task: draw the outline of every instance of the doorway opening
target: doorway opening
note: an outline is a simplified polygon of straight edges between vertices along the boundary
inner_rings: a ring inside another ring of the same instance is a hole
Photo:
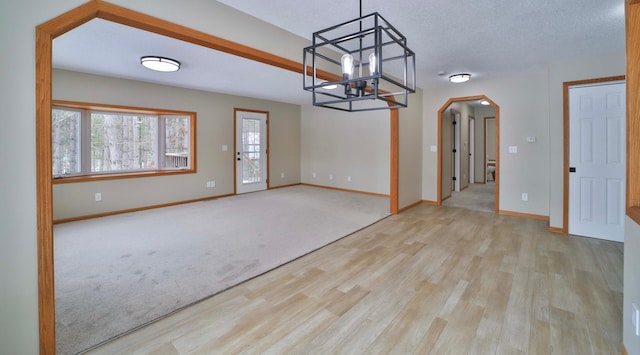
[[[268,121],[269,113],[262,111],[235,109],[235,145],[236,149],[235,160],[235,184],[236,194],[239,194],[264,190],[268,188],[268,170],[269,165],[268,154]]]
[[[438,166],[437,205],[447,205],[496,213],[499,211],[499,106],[494,102],[484,95],[448,99],[438,112]],[[488,105],[479,103],[484,100]]]

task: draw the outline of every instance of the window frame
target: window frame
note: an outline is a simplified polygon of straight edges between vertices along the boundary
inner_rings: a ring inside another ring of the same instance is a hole
[[[59,100],[52,100],[52,109],[66,109],[84,112],[81,121],[80,148],[81,172],[60,176],[52,176],[53,184],[121,179],[183,174],[192,174],[197,172],[196,165],[196,112],[185,111],[113,105],[79,102]],[[90,142],[85,141],[90,135],[90,126],[84,122],[91,120],[85,117],[85,113],[93,112],[149,115],[158,116],[158,162],[164,150],[165,142],[164,118],[168,116],[185,116],[189,118],[189,167],[180,169],[161,167],[150,169],[127,171],[103,172],[90,172],[89,162],[90,158]]]

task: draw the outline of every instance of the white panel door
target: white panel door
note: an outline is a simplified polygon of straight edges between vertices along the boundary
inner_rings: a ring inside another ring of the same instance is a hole
[[[236,167],[236,192],[239,194],[263,190],[267,189],[267,132],[266,128],[267,122],[267,114],[262,112],[242,111],[236,111],[236,155],[235,159]]]
[[[570,150],[569,193],[569,219],[568,232],[572,234],[622,242],[624,238],[625,174],[626,163],[625,120],[626,101],[624,81],[607,84],[571,87],[569,91]]]

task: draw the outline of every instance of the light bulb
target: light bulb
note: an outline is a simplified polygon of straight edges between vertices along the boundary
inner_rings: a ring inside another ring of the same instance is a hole
[[[353,72],[354,66],[353,56],[347,53],[342,56],[341,61],[342,71],[343,77],[347,76],[348,78],[352,76]]]
[[[369,65],[370,75],[373,76],[377,71],[377,58],[374,51],[369,56]]]

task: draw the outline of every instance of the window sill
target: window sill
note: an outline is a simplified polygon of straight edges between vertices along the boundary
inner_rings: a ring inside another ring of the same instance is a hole
[[[53,178],[53,184],[77,183],[82,182],[87,182],[109,180],[137,178],[151,177],[173,175],[197,173],[195,169],[185,169],[183,170],[161,170],[127,173],[117,173],[111,174],[91,175]]]
[[[627,209],[627,215],[638,224],[640,225],[640,206],[629,206]]]

